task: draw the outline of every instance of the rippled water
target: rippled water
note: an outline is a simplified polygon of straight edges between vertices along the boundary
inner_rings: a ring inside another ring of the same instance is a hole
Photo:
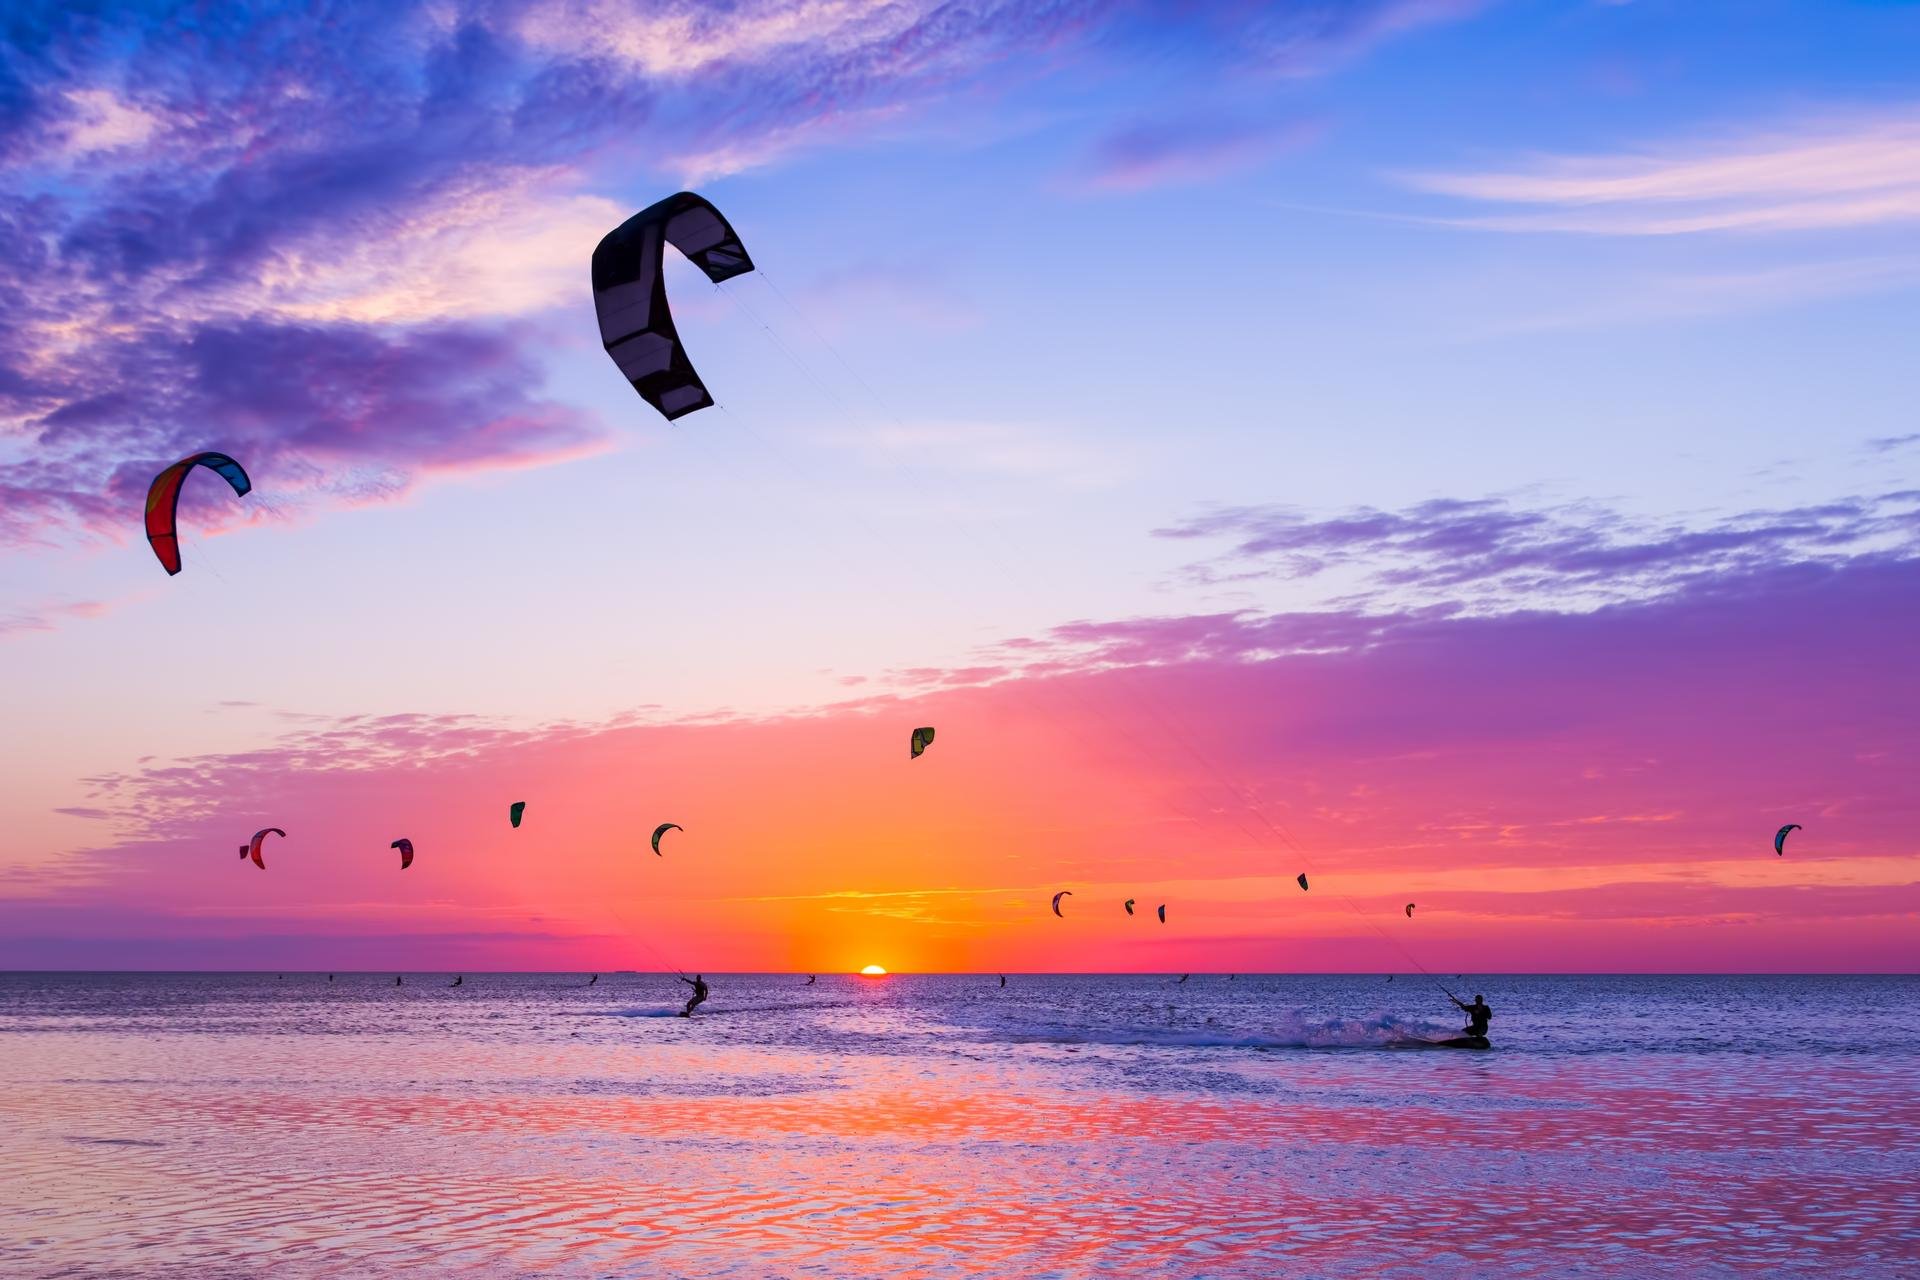
[[[457,989],[442,975],[221,975],[0,975],[0,1274],[11,1277],[434,1276],[1824,1276],[1920,1275],[1920,978],[1478,978],[1496,1012],[1491,1053],[1407,1048],[1458,1026],[1435,990],[1403,977],[1013,977],[1003,991],[993,978],[722,976],[694,1019],[670,1017],[686,988],[658,975],[472,975]]]

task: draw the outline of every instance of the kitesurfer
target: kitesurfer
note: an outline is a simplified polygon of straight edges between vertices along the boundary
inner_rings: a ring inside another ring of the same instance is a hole
[[[590,977],[589,986],[597,984],[599,974],[595,973]]]
[[[810,974],[805,985],[815,985],[817,981],[817,975]]]
[[[1007,985],[1007,980],[1004,974],[999,975],[999,984],[1000,988],[1005,988]]]
[[[457,975],[453,983],[450,984],[450,987],[460,987],[463,983],[463,976]]]
[[[683,1017],[690,1017],[693,1011],[708,998],[709,992],[708,984],[704,982],[703,976],[696,974],[694,978],[688,979],[684,975],[679,979],[692,987],[693,991],[682,1014]]]
[[[1468,1016],[1469,1024],[1461,1034],[1483,1039],[1487,1037],[1489,1021],[1492,1015],[1490,1007],[1485,1003],[1483,995],[1477,993],[1470,1005],[1449,994],[1449,998]]]

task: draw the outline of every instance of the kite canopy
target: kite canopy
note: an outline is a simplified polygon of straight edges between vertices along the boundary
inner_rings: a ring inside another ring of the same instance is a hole
[[[1300,887],[1303,891],[1307,891],[1309,887],[1307,875],[1303,872],[1297,876],[1297,881]]]
[[[1799,824],[1786,824],[1777,831],[1774,838],[1774,845],[1777,855],[1784,855],[1784,843],[1787,836],[1791,831],[1803,829]]]
[[[1415,903],[1407,903],[1405,907],[1405,913],[1408,918],[1412,918],[1415,908]]]
[[[524,811],[526,807],[526,801],[514,802],[510,805],[510,824],[517,829],[521,824]]]
[[[1065,896],[1071,896],[1072,891],[1061,891],[1052,896],[1052,909],[1054,914],[1063,918],[1061,910],[1061,899]]]
[[[910,758],[918,758],[935,739],[935,729],[929,726],[914,729],[911,736],[910,749]]]
[[[266,836],[270,834],[280,835],[283,839],[287,836],[284,830],[277,828],[265,828],[256,832],[243,853],[247,854],[258,868],[264,870],[264,862],[262,854],[262,845]]]
[[[664,834],[670,830],[683,831],[682,827],[673,823],[661,823],[653,832],[651,838],[651,847],[656,856],[661,856],[660,842]]]
[[[604,347],[634,389],[669,421],[715,403],[685,353],[669,310],[663,274],[665,244],[670,243],[717,284],[753,269],[753,264],[732,227],[711,203],[692,192],[680,192],[645,209],[602,238],[592,257],[593,294]]]
[[[238,497],[250,493],[251,482],[242,466],[228,455],[217,452],[201,452],[189,456],[159,472],[150,484],[145,513],[146,535],[156,555],[170,576],[180,573],[182,567],[176,525],[177,509],[185,480],[190,471],[197,466],[207,467],[226,479]]]
[[[1136,899],[1128,898],[1123,904],[1127,915],[1132,916],[1134,913],[1134,907]]]
[[[1157,909],[1158,917],[1160,923],[1164,924],[1166,920],[1166,904],[1160,904]]]
[[[390,848],[399,850],[401,855],[401,869],[404,870],[411,866],[414,856],[414,849],[411,840],[403,837],[391,843]]]

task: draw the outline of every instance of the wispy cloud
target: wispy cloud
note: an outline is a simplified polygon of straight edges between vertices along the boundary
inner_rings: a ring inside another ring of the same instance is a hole
[[[78,618],[91,618],[100,616],[111,608],[110,603],[99,601],[50,601],[41,604],[0,613],[0,637],[23,632],[41,632],[54,630],[60,621]]]
[[[1788,565],[1831,563],[1874,553],[1911,554],[1920,543],[1920,493],[1897,492],[1797,508],[1757,511],[1693,520],[1634,518],[1592,503],[1541,509],[1521,507],[1504,499],[1434,500],[1399,511],[1363,509],[1325,518],[1286,506],[1228,508],[1157,531],[1165,539],[1229,542],[1227,552],[1191,567],[1187,576],[1202,583],[1270,578],[1298,581],[1327,578],[1342,603],[1480,611],[1587,609],[1622,600],[1651,598],[1733,575]]]
[[[1892,113],[1764,131],[1753,130],[1633,151],[1581,156],[1544,156],[1508,170],[1406,173],[1402,179],[1417,189],[1492,204],[1542,207],[1542,212],[1474,215],[1453,220],[1460,224],[1491,229],[1632,236],[1657,236],[1720,232],[1793,232],[1894,225],[1920,220],[1920,108]]]
[[[1095,192],[1126,193],[1211,182],[1265,163],[1281,152],[1307,143],[1317,131],[1312,124],[1302,123],[1287,127],[1223,118],[1195,118],[1186,120],[1141,122],[1108,134],[1095,145],[1077,185]]]

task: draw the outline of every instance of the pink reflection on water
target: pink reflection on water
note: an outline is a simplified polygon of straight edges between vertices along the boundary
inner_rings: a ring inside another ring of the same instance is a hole
[[[1920,1101],[1868,1070],[1823,1072],[1814,1106],[1799,1080],[1732,1081],[1723,1073],[1676,1064],[1655,1087],[1603,1062],[1444,1067],[1444,1075],[1393,1056],[1235,1055],[1246,1091],[1139,1093],[1063,1069],[1046,1057],[932,1068],[920,1057],[823,1055],[678,1046],[447,1045],[438,1060],[414,1062],[391,1046],[325,1039],[254,1041],[249,1056],[214,1038],[45,1035],[11,1060],[0,1148],[13,1188],[0,1212],[0,1258],[10,1275],[115,1273],[434,1274],[1208,1275],[1287,1270],[1310,1275],[1467,1274],[1496,1260],[1503,1275],[1561,1275],[1581,1264],[1615,1275],[1729,1266],[1758,1273],[1819,1257],[1827,1267],[1864,1272],[1920,1247],[1920,1186],[1911,1177]],[[1844,1166],[1779,1168],[1773,1153],[1825,1144],[1853,1154]],[[1374,1102],[1383,1074],[1404,1071],[1430,1093]]]

